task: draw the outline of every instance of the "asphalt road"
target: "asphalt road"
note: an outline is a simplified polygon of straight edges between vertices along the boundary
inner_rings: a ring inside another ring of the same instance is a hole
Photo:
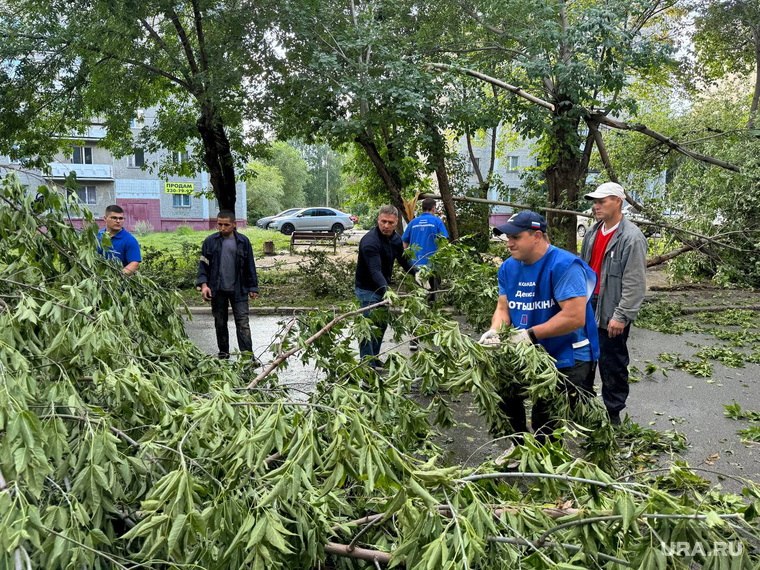
[[[749,422],[732,420],[724,416],[724,406],[736,400],[746,410],[760,410],[760,365],[748,364],[743,368],[728,368],[715,361],[712,378],[697,378],[682,370],[670,369],[663,373],[663,368],[673,365],[660,363],[658,356],[662,353],[680,354],[684,358],[691,357],[701,346],[718,344],[714,337],[698,334],[668,335],[634,327],[629,338],[632,365],[639,369],[640,380],[632,384],[626,411],[632,420],[643,426],[661,430],[671,429],[685,434],[690,448],[679,458],[685,460],[703,476],[733,492],[740,492],[742,485],[731,477],[737,477],[760,481],[760,444],[743,443],[736,430],[748,427]],[[486,456],[500,451],[499,444],[490,444],[486,428],[468,397],[454,404],[455,415],[464,424],[446,432],[444,444],[458,462],[466,461],[475,449],[480,449],[470,461],[481,461]],[[272,359],[267,349],[287,317],[265,316],[251,316],[254,351],[264,362]],[[217,350],[211,315],[197,315],[185,326],[189,335],[206,353],[215,354]],[[280,376],[282,381],[304,395],[314,388],[315,371],[295,361]],[[649,376],[644,375],[648,362],[657,365],[659,369]],[[235,344],[234,323],[230,317],[230,337],[233,348]],[[659,465],[667,466],[674,458],[660,456]],[[398,349],[407,353],[407,345]]]

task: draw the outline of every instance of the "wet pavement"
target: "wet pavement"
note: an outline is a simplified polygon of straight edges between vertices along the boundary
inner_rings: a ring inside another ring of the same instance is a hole
[[[674,459],[685,459],[691,466],[700,469],[699,474],[733,492],[740,492],[742,485],[730,477],[737,477],[760,481],[760,444],[743,442],[737,430],[749,427],[750,422],[725,418],[723,406],[738,402],[744,410],[760,410],[760,365],[748,364],[743,368],[728,368],[713,360],[714,371],[711,378],[699,378],[660,362],[658,358],[661,353],[676,353],[688,359],[703,346],[720,344],[713,336],[691,333],[676,336],[633,327],[629,339],[632,365],[639,369],[639,380],[631,384],[631,390],[626,411],[631,419],[642,426],[662,430],[670,429],[686,434],[689,449],[678,457],[659,457],[659,464],[666,466]],[[503,442],[491,443],[486,428],[469,396],[465,395],[452,405],[459,427],[445,431],[440,443],[452,456],[452,461],[474,465],[503,450]],[[288,319],[284,316],[251,316],[251,323],[254,351],[264,362],[272,360],[268,348]],[[196,315],[186,326],[189,336],[204,351],[210,354],[217,352],[213,321],[210,315]],[[304,394],[312,391],[317,380],[316,371],[295,360],[280,376],[282,382]],[[232,347],[236,346],[234,324],[230,318],[230,337]],[[658,369],[648,376],[644,374],[648,364],[656,365]],[[407,345],[397,347],[400,352],[409,354]],[[387,336],[383,348],[391,347]]]

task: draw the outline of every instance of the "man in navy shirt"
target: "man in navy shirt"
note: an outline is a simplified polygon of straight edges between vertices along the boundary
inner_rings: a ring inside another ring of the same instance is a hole
[[[136,273],[142,260],[140,247],[135,237],[123,228],[124,218],[124,211],[119,205],[110,205],[106,207],[104,219],[107,227],[98,233],[98,252],[108,259],[118,259],[122,265],[124,274],[131,275]],[[102,238],[107,231],[112,244],[106,250],[102,246]]]
[[[593,393],[594,364],[599,355],[598,333],[590,301],[596,284],[596,277],[592,269],[577,256],[549,244],[546,233],[547,227],[543,217],[531,211],[522,211],[512,216],[507,223],[496,228],[497,233],[507,234],[507,245],[512,255],[503,263],[498,272],[499,296],[489,331],[482,335],[480,342],[487,345],[500,343],[498,331],[502,326],[514,326],[507,342],[541,344],[555,360],[558,371],[568,379],[566,385],[572,397],[578,390]],[[522,396],[502,397],[502,408],[509,419],[514,431],[518,433],[527,431],[525,411]],[[537,438],[541,440],[551,433],[549,402],[537,401],[533,407],[532,422]]]
[[[449,236],[443,221],[435,215],[436,201],[432,198],[425,198],[422,203],[422,213],[411,221],[407,226],[402,237],[404,247],[410,249],[415,268],[430,267],[430,257],[439,249],[435,240],[439,237],[449,238]],[[440,287],[440,279],[432,270],[428,276],[429,292],[427,298],[429,305],[436,301],[436,292]],[[418,345],[416,337],[409,342],[411,351],[417,350]]]
[[[355,280],[355,293],[361,308],[382,301],[391,279],[394,261],[398,262],[406,272],[414,274],[418,271],[404,254],[402,239],[395,231],[398,221],[398,212],[394,206],[387,205],[380,207],[377,219],[377,226],[370,230],[360,241]],[[380,367],[379,355],[383,336],[387,327],[387,311],[374,311],[370,310],[363,313],[366,318],[372,317],[379,329],[370,340],[360,341],[360,357],[371,359],[371,366]]]

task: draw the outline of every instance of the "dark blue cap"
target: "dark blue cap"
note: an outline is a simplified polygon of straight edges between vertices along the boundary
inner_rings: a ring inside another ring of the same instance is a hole
[[[525,210],[512,215],[506,223],[500,226],[494,227],[494,234],[499,235],[503,234],[510,235],[515,235],[527,230],[539,230],[546,233],[547,224],[544,218],[540,215],[529,210]]]

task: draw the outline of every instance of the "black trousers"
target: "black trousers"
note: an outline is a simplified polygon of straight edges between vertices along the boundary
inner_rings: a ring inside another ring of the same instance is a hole
[[[621,335],[610,339],[607,328],[598,328],[599,335],[600,355],[598,363],[602,385],[602,399],[608,411],[613,412],[618,412],[625,408],[630,389],[628,367],[630,360],[627,344],[631,323],[627,323]],[[592,305],[596,313],[597,295],[592,298]]]
[[[248,298],[246,297],[241,300],[235,300],[235,292],[216,291],[212,297],[211,306],[214,319],[218,349],[219,353],[229,354],[228,307],[231,304],[236,328],[238,347],[241,352],[252,352],[252,342],[249,319],[249,311]]]
[[[630,361],[627,344],[631,323],[624,327],[623,333],[614,338],[610,338],[606,329],[599,329],[600,356],[598,361],[600,374],[602,382],[602,397],[606,408],[611,412],[618,412],[625,408],[630,389],[628,367]]]
[[[568,394],[569,403],[572,411],[580,398],[587,398],[593,396],[593,382],[595,371],[595,364],[592,360],[587,362],[577,362],[575,366],[557,369],[561,373],[559,388]],[[544,442],[557,426],[557,420],[550,417],[551,401],[539,398],[532,407],[531,420],[536,439],[540,442]],[[502,398],[501,409],[508,418],[515,433],[528,433],[523,396],[517,396],[506,398]],[[522,443],[519,435],[515,443]]]

